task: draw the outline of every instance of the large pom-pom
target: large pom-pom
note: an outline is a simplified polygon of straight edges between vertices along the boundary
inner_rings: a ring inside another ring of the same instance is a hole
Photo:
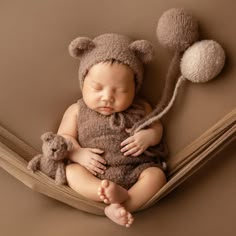
[[[191,45],[198,40],[199,36],[198,29],[198,24],[194,17],[185,10],[181,8],[173,8],[163,13],[159,20],[157,27],[157,37],[160,43],[164,47],[170,50],[182,52]]]
[[[181,61],[181,72],[184,77],[192,82],[199,83],[206,82],[212,79],[218,75],[221,71],[224,65],[225,61],[225,53],[223,49],[220,44],[212,40],[205,40],[197,42],[187,49],[184,54]]]

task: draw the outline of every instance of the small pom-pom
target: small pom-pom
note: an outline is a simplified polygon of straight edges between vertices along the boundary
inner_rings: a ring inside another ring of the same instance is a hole
[[[204,40],[195,43],[185,51],[182,58],[180,68],[181,66],[181,72],[184,77],[192,82],[197,83],[201,83],[206,82],[212,79],[218,75],[221,71],[225,63],[225,53],[223,49],[220,44],[212,40]]]
[[[89,38],[85,37],[78,37],[71,42],[68,47],[69,53],[72,57],[76,58],[80,58],[83,54],[90,50],[94,48],[95,46],[94,42]]]
[[[129,48],[135,52],[141,61],[145,64],[149,63],[153,58],[154,56],[154,48],[152,44],[149,41],[145,40],[139,40],[132,42],[129,46]]]

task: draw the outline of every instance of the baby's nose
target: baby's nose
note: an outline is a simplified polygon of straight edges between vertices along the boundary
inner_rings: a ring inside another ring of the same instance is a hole
[[[109,102],[113,102],[114,100],[113,92],[111,91],[104,91],[102,98],[103,101]]]

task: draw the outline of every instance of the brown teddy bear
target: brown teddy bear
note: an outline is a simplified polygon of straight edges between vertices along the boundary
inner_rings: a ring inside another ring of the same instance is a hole
[[[72,143],[68,140],[61,136],[53,133],[54,132],[45,132],[41,137],[42,142],[43,140],[42,149],[42,154],[40,154],[36,156],[29,162],[27,167],[28,169],[33,171],[40,170],[47,175],[52,178],[55,179],[55,183],[58,185],[62,184],[66,184],[65,165],[65,160],[69,151],[72,149]]]

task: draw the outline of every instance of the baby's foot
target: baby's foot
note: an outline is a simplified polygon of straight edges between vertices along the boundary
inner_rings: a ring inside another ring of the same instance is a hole
[[[105,208],[105,212],[106,216],[114,222],[120,225],[128,227],[133,223],[134,219],[130,212],[127,211],[123,206],[118,203],[113,203],[115,204],[111,204]]]
[[[107,180],[103,180],[101,181],[101,185],[98,189],[98,195],[103,202],[107,204],[116,203],[121,203],[128,199],[128,191],[122,187],[118,185],[113,182]]]

